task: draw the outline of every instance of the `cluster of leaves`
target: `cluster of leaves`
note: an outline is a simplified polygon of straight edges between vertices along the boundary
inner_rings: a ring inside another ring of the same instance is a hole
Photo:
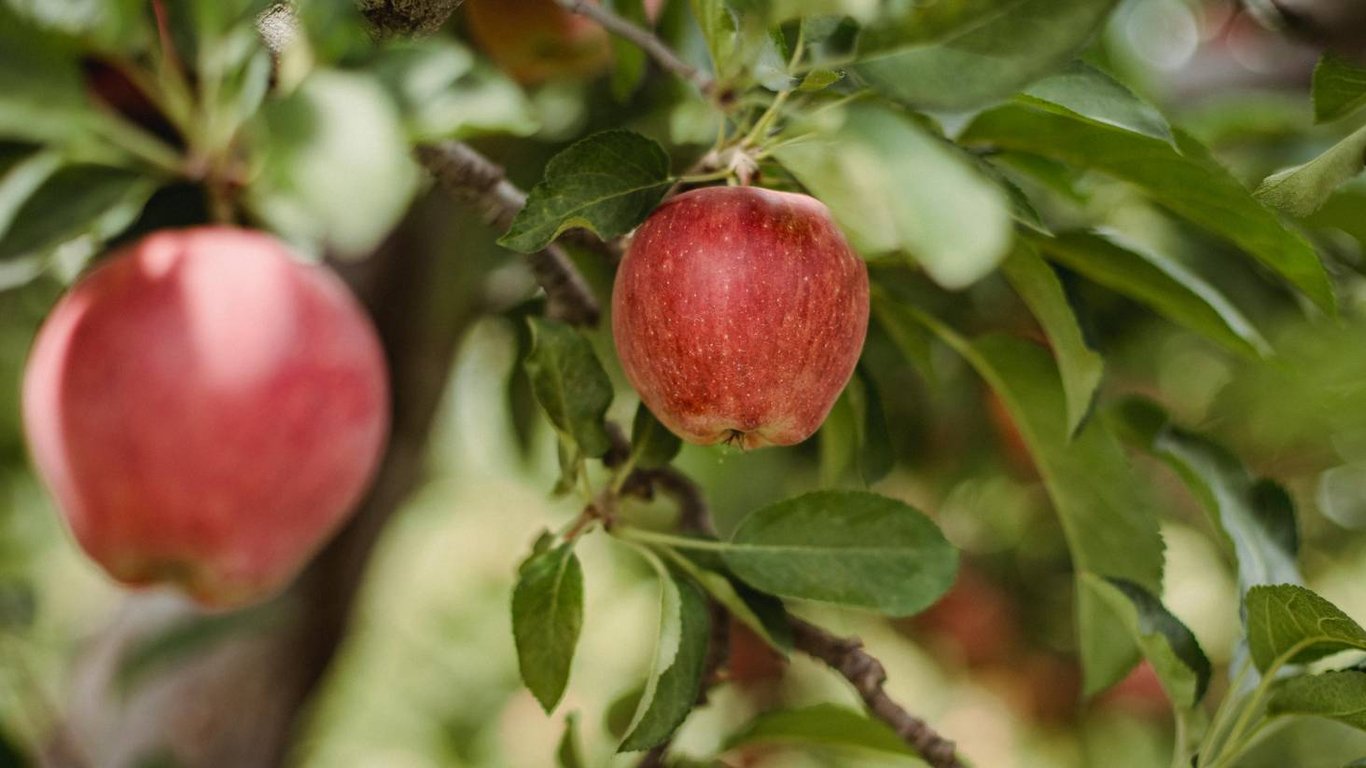
[[[524,133],[535,127],[530,107],[520,89],[454,40],[442,38],[378,45],[348,3],[302,3],[296,16],[260,0],[166,4],[160,27],[149,2],[118,2],[71,5],[63,2],[0,2],[0,259],[5,287],[14,287],[56,266],[68,278],[108,240],[166,222],[192,223],[209,218],[269,228],[309,254],[366,255],[393,228],[418,189],[419,173],[409,154],[417,141],[498,131]],[[195,211],[164,214],[160,207],[144,212],[158,189],[170,189],[177,197],[204,200]],[[162,222],[138,222],[161,213]]]
[[[1336,290],[1309,234],[1338,186],[1361,170],[1366,133],[1355,131],[1315,160],[1270,177],[1254,195],[1197,140],[1083,54],[1117,0],[954,0],[929,4],[859,0],[676,0],[665,17],[675,48],[698,52],[715,86],[677,99],[668,150],[652,137],[622,129],[588,136],[556,156],[501,244],[534,253],[574,226],[611,240],[628,233],[675,187],[757,170],[766,185],[807,191],[827,204],[857,250],[874,265],[873,331],[919,369],[932,373],[934,350],[952,349],[998,394],[1023,437],[1065,533],[1075,570],[1077,634],[1088,694],[1108,688],[1146,656],[1175,705],[1180,732],[1176,764],[1228,765],[1271,723],[1288,714],[1321,715],[1365,728],[1366,673],[1351,669],[1309,675],[1305,666],[1339,650],[1366,649],[1366,631],[1299,583],[1295,513],[1288,494],[1208,438],[1178,427],[1154,402],[1098,400],[1107,365],[1081,319],[1070,285],[1076,280],[1131,300],[1234,355],[1253,360],[1273,355],[1272,345],[1233,299],[1169,248],[1113,228],[1086,206],[1085,173],[1112,180],[1191,241],[1220,243],[1281,302],[1315,316],[1337,314]],[[522,92],[451,38],[377,44],[349,3],[301,2],[286,45],[266,45],[257,30],[269,3],[247,0],[185,2],[158,24],[145,3],[121,0],[66,11],[64,2],[0,3],[0,280],[18,284],[52,268],[73,272],[105,242],[145,226],[159,189],[202,190],[206,216],[263,226],[316,253],[365,254],[394,226],[420,185],[410,148],[433,139],[534,129],[533,111]],[[654,657],[620,748],[646,750],[667,740],[698,701],[715,601],[783,655],[793,648],[784,601],[816,601],[902,617],[933,603],[953,583],[958,555],[930,519],[898,500],[863,490],[820,490],[756,509],[723,538],[665,533],[633,520],[623,494],[633,470],[667,467],[680,445],[643,407],[636,413],[629,456],[616,458],[606,417],[615,389],[583,333],[549,320],[533,320],[526,373],[561,445],[562,493],[581,492],[587,510],[561,532],[542,536],[522,568],[512,602],[522,679],[548,710],[563,698],[584,614],[584,575],[574,545],[597,522],[644,558],[658,578],[660,608]],[[1161,603],[1164,554],[1149,483],[1130,466],[1125,446],[1171,464],[1231,544],[1245,606],[1238,684],[1209,723],[1201,705],[1212,669],[1194,637]],[[859,372],[820,437],[824,486],[868,485],[889,472],[893,459],[875,375]],[[883,726],[856,713],[822,707],[766,714],[737,733],[727,747],[776,738],[905,754],[908,746]],[[973,335],[951,310],[951,294],[1000,277],[1033,316],[1048,348],[1002,334]],[[1366,70],[1330,56],[1315,77],[1315,115],[1324,122],[1347,120],[1366,102]],[[647,77],[644,54],[619,42],[613,90],[626,99]],[[91,82],[92,71],[112,72],[147,103],[116,103]],[[619,0],[620,14],[644,22],[640,0]],[[560,753],[565,766],[580,762],[571,732]],[[610,465],[602,488],[593,488],[592,461]],[[684,152],[698,160],[687,172],[673,171]]]
[[[1254,477],[1237,458],[1211,440],[1173,425],[1161,407],[1144,399],[1097,404],[1105,363],[1084,329],[1065,281],[1080,278],[1132,300],[1238,356],[1255,361],[1275,354],[1260,330],[1224,292],[1166,250],[1087,222],[1075,184],[1082,169],[1118,180],[1156,209],[1233,248],[1312,313],[1337,314],[1335,289],[1305,228],[1280,214],[1307,217],[1363,165],[1360,131],[1305,165],[1271,176],[1254,196],[1203,145],[1106,72],[1077,58],[1115,5],[1105,1],[878,4],[830,1],[819,8],[776,1],[691,3],[722,91],[758,92],[723,111],[720,137],[703,160],[744,154],[758,163],[767,184],[808,191],[827,204],[860,253],[875,263],[874,312],[877,328],[923,370],[933,370],[930,348],[941,344],[959,353],[999,395],[1023,436],[1065,532],[1076,573],[1078,637],[1089,695],[1123,678],[1141,654],[1153,664],[1175,707],[1180,735],[1173,764],[1228,765],[1277,717],[1321,714],[1356,725],[1366,686],[1353,670],[1309,676],[1299,664],[1354,646],[1358,626],[1300,584],[1294,506],[1281,485]],[[933,526],[903,504],[871,493],[816,492],[756,510],[724,541],[686,539],[619,525],[612,533],[643,550],[661,578],[660,654],[622,749],[650,747],[682,718],[700,681],[678,686],[678,675],[696,675],[706,616],[686,593],[700,587],[741,617],[762,615],[750,595],[828,602],[901,616],[923,609],[951,580],[955,562]],[[1128,464],[1125,445],[1171,464],[1231,543],[1243,596],[1244,647],[1235,675],[1261,683],[1232,691],[1210,724],[1201,704],[1213,671],[1195,636],[1161,604],[1164,554],[1149,483]],[[612,131],[585,138],[556,157],[501,244],[531,253],[574,226],[612,239],[632,231],[675,184],[710,179],[696,170],[674,175],[664,148],[636,132]],[[560,698],[579,622],[582,584],[570,537],[556,547],[547,539],[525,569],[514,607],[525,679],[548,709]],[[947,291],[961,290],[999,272],[1033,315],[1049,349],[999,334],[971,338],[929,310],[936,290],[905,279],[908,266]],[[838,484],[852,466],[866,483],[886,472],[878,435],[886,433],[876,390],[858,376],[821,434],[826,484]],[[896,752],[906,747],[871,723],[851,724],[825,710],[764,715],[741,738],[792,737]],[[1319,66],[1314,96],[1320,120],[1342,119],[1366,99],[1361,69],[1330,55]],[[591,395],[536,390],[542,402],[593,401],[600,419],[612,391],[604,378]],[[952,135],[934,118],[950,110],[967,116]],[[559,648],[552,665],[543,657],[549,636]],[[754,626],[766,640],[779,639],[762,619]],[[575,607],[558,616],[544,610],[547,603]]]

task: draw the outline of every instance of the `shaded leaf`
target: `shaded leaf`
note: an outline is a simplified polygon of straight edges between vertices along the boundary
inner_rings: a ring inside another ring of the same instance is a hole
[[[1323,717],[1344,723],[1360,730],[1366,730],[1366,671],[1348,670],[1314,675],[1299,676],[1279,682],[1273,692],[1268,704],[1268,715],[1303,715]]]
[[[140,174],[101,166],[81,164],[65,166],[50,172],[45,168],[23,168],[36,171],[33,177],[15,185],[28,187],[40,175],[46,174],[40,183],[14,212],[7,229],[0,227],[0,260],[36,254],[86,234],[109,237],[128,226],[154,190],[154,183]],[[7,175],[0,193],[19,190],[7,186],[12,177]],[[0,210],[0,225],[4,222]]]
[[[534,316],[527,319],[533,336],[531,351],[525,360],[525,367],[538,401],[563,439],[569,442],[588,457],[602,457],[609,449],[612,443],[606,432],[604,418],[613,396],[611,382],[587,339],[574,329],[562,323]]]
[[[1331,314],[1336,309],[1333,289],[1313,247],[1303,236],[1291,229],[1260,203],[1198,143],[1178,130],[1175,137],[1179,150],[1157,139],[1040,108],[1018,104],[994,109],[977,117],[960,139],[967,144],[1034,153],[1073,165],[1095,168],[1137,185],[1157,203],[1183,218],[1235,243]]]
[[[1125,579],[1155,593],[1160,593],[1164,553],[1153,503],[1134,474],[1117,441],[1102,422],[1092,419],[1070,441],[1065,426],[1065,400],[1058,373],[1046,351],[1032,344],[994,335],[970,341],[938,321],[894,300],[882,290],[876,290],[875,303],[881,313],[907,315],[929,327],[950,346],[962,355],[1001,397],[1035,461],[1062,525],[1078,576],[1077,619],[1086,693],[1102,690],[1122,678],[1137,660],[1137,651],[1122,617],[1081,576],[1086,574]]]
[[[1042,260],[1032,246],[1021,244],[1004,264],[1004,274],[1039,322],[1050,342],[1053,354],[1057,361],[1066,401],[1067,432],[1075,433],[1090,412],[1104,371],[1104,360],[1087,342],[1061,282],[1050,266]]]
[[[1344,650],[1366,650],[1366,630],[1331,603],[1308,589],[1297,585],[1254,585],[1245,597],[1250,652],[1258,669],[1265,673],[1277,663],[1307,663]]]
[[[1114,414],[1122,423],[1125,435],[1140,448],[1167,462],[1189,486],[1213,520],[1227,535],[1234,548],[1241,594],[1257,585],[1298,583],[1302,581],[1297,562],[1299,544],[1294,506],[1287,493],[1273,482],[1256,479],[1241,461],[1225,448],[1195,433],[1184,430],[1173,424],[1160,406],[1148,400],[1132,398],[1115,407]]]
[[[481,64],[470,50],[450,38],[430,37],[413,41],[389,41],[370,69],[398,103],[410,137],[415,140],[458,138],[492,132],[527,135],[538,127],[523,90],[499,71]]]
[[[513,628],[521,676],[526,685],[547,712],[552,711],[563,696],[583,621],[583,573],[571,542],[535,555],[522,568],[512,598]]]
[[[568,228],[587,228],[604,239],[619,237],[639,225],[659,203],[671,182],[668,156],[660,145],[648,138],[627,130],[611,130],[587,137],[559,153],[547,164],[544,179],[532,189],[526,205],[499,241],[502,246],[528,254],[541,250]]]
[[[710,639],[710,620],[705,599],[694,583],[674,578],[660,562],[650,555],[659,574],[661,590],[660,622],[656,648],[648,678],[635,715],[618,751],[647,750],[668,739],[683,721],[695,705],[701,685],[707,647]]]
[[[1212,666],[1192,632],[1162,604],[1158,598],[1141,586],[1121,579],[1099,579],[1093,576],[1086,576],[1091,586],[1124,616],[1142,652],[1152,665],[1170,699],[1181,709],[1190,709],[1196,706],[1206,693],[1212,673]]]
[[[664,552],[678,568],[696,582],[733,617],[745,625],[777,651],[785,655],[792,649],[792,637],[785,610],[780,601],[766,594],[747,588],[714,569],[710,569],[672,548],[665,548]]]
[[[947,591],[956,576],[958,554],[929,519],[901,501],[866,492],[818,491],[776,503],[751,513],[741,522],[720,554],[739,578],[761,591],[785,597],[822,601],[875,610],[891,616],[908,616],[925,609]]]
[[[1034,80],[1062,67],[1088,42],[1115,5],[1115,0],[1000,0],[948,34],[926,41],[912,34],[907,40],[902,27],[866,33],[860,44],[856,70],[878,90],[918,108],[960,110],[982,106],[1011,95]]]
[[[643,402],[638,407],[633,420],[631,439],[635,465],[643,470],[667,466],[678,453],[682,445],[681,440],[659,421]]]
[[[1339,54],[1329,52],[1322,57],[1314,71],[1312,91],[1316,122],[1327,122],[1347,116],[1366,104],[1366,68]]]
[[[586,768],[578,736],[578,713],[571,713],[566,719],[564,732],[556,752],[557,764],[558,768]]]
[[[1030,236],[1030,240],[1050,259],[1103,286],[1147,305],[1159,314],[1236,352],[1251,357],[1260,357],[1270,354],[1270,346],[1247,318],[1217,289],[1176,261],[1158,253],[1119,239],[1114,235],[1075,231],[1062,233],[1054,238]]]

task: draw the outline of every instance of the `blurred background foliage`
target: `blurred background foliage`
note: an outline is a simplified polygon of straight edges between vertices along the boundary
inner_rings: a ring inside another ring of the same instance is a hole
[[[572,517],[575,503],[550,497],[557,473],[554,436],[540,418],[518,362],[529,342],[517,317],[532,286],[521,262],[494,246],[495,233],[470,219],[440,247],[475,268],[487,312],[463,343],[428,462],[430,480],[389,527],[371,566],[356,621],[298,739],[294,763],[311,768],[550,766],[565,717],[545,717],[518,679],[507,604],[516,567],[536,533]],[[1082,701],[1072,622],[1070,562],[1063,538],[1011,418],[963,361],[938,346],[913,365],[875,328],[859,376],[881,395],[894,470],[875,487],[931,514],[965,556],[959,584],[938,606],[913,619],[890,623],[844,612],[816,612],[832,631],[860,635],[890,670],[890,693],[956,740],[973,764],[998,768],[1163,766],[1173,734],[1163,694],[1146,666],[1094,701]],[[1270,361],[1248,361],[1162,320],[1136,304],[1064,274],[1087,330],[1110,364],[1105,394],[1142,393],[1164,404],[1179,422],[1232,446],[1253,471],[1287,483],[1299,506],[1304,571],[1309,585],[1356,618],[1366,613],[1366,317],[1366,182],[1343,186],[1307,224],[1341,289],[1342,323],[1309,322],[1290,293],[1254,276],[1231,248],[1172,219],[1128,186],[1100,173],[1045,164],[1013,177],[1026,189],[1046,183],[1047,220],[1104,226],[1171,255],[1232,298],[1281,354]],[[75,253],[68,264],[29,281],[25,261],[0,264],[0,766],[23,766],[68,695],[71,659],[108,619],[120,595],[77,552],[30,472],[18,420],[18,384],[28,345],[47,308],[86,255]],[[1352,129],[1339,123],[1315,125],[1307,90],[1318,52],[1262,28],[1227,0],[1126,0],[1087,55],[1158,104],[1251,187],[1277,169],[1313,158]],[[460,12],[434,48],[386,58],[379,71],[417,67],[468,85],[468,99],[447,104],[410,91],[403,126],[409,137],[467,132],[526,189],[537,181],[546,159],[572,138],[622,123],[678,147],[705,147],[715,135],[714,118],[675,80],[652,72],[643,89],[624,91],[609,79],[544,79],[520,88],[476,55]],[[583,541],[589,615],[563,713],[576,711],[591,765],[608,765],[622,707],[648,662],[656,590],[640,562],[598,537]],[[1168,561],[1164,603],[1194,631],[1216,666],[1216,701],[1238,629],[1236,577],[1205,514],[1164,465],[1134,457],[1159,488]],[[849,482],[855,469],[839,446],[852,421],[837,414],[816,440],[792,450],[736,451],[688,447],[679,463],[707,489],[722,530],[763,503],[823,484]],[[782,677],[761,674],[722,688],[685,726],[678,743],[683,754],[709,754],[733,727],[764,707],[857,699],[829,672],[797,659]],[[1339,724],[1306,720],[1280,731],[1243,766],[1335,768],[1366,753],[1366,736]],[[998,275],[952,295],[919,280],[905,287],[965,328],[1037,335],[1027,310]],[[735,766],[890,766],[909,762],[774,747]],[[198,219],[208,204],[182,188],[161,191],[133,232]],[[335,210],[336,247],[365,249],[399,212]],[[284,177],[257,209],[286,233],[316,201],[291,197],[301,187]],[[690,59],[707,55],[683,2],[666,6],[659,28]],[[216,640],[211,632],[147,650],[129,685]],[[364,55],[357,30],[324,20],[317,55],[343,62]],[[298,154],[286,170],[307,179],[310,163],[330,164],[355,138],[342,135],[336,149]],[[353,93],[341,81],[305,96],[346,111]],[[619,370],[611,370],[619,389],[612,416],[628,422],[635,406]],[[611,274],[587,254],[580,263],[606,297]],[[99,18],[97,3],[79,3],[58,25]],[[407,186],[416,180],[380,171],[368,182]],[[594,335],[604,361],[613,361],[609,334]],[[427,191],[420,207],[454,210]],[[664,505],[632,514],[666,515]]]

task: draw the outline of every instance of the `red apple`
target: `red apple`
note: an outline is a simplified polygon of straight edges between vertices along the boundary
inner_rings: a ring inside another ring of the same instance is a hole
[[[326,269],[297,262],[282,244],[265,234],[228,228],[204,228],[156,233],[118,252],[82,280],[58,303],[40,331],[26,367],[23,388],[24,423],[37,469],[56,499],[78,543],[116,580],[135,586],[169,581],[209,607],[234,607],[263,599],[283,587],[352,511],[375,470],[388,429],[388,384],[382,349],[367,316],[342,283]]]
[[[701,445],[727,441],[745,448],[799,443],[812,435],[824,420],[854,370],[865,338],[869,316],[868,276],[865,264],[855,255],[823,204],[809,196],[747,187],[709,187],[682,194],[662,204],[636,231],[616,277],[613,299],[613,327],[616,344],[626,374],[652,412],[681,438]]]
[[[554,0],[465,0],[466,15],[472,37],[494,62],[521,83],[534,84],[558,77],[592,77],[606,70],[611,63],[612,56],[608,33],[594,21],[564,9]],[[646,0],[645,7],[651,17],[657,16],[664,0]]]

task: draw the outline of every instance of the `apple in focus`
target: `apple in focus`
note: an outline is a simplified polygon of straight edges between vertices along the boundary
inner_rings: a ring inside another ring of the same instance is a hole
[[[669,428],[688,442],[706,445],[725,441],[746,448],[792,445],[808,438],[819,428],[854,371],[866,336],[869,314],[868,269],[847,242],[824,205],[810,196],[750,187],[708,187],[688,192],[664,202],[636,231],[618,271],[613,291],[613,333],[624,371],[648,407]]]
[[[379,340],[366,314],[341,281],[327,269],[298,262],[282,244],[265,234],[237,229],[210,227],[155,233],[113,254],[62,297],[40,330],[25,369],[22,415],[34,462],[81,547],[116,580],[132,586],[171,582],[208,607],[228,608],[259,601],[282,589],[351,513],[375,472],[389,427],[387,370]]]

